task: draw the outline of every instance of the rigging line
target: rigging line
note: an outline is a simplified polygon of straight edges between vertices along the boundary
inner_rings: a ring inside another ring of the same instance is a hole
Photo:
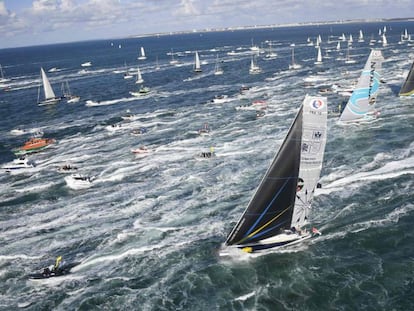
[[[308,202],[308,197],[307,199],[308,192],[306,188],[305,190],[305,201],[297,194],[296,193],[296,198],[300,200],[303,204],[304,205],[308,208],[310,209],[311,208],[311,204],[309,203]]]
[[[259,223],[266,214],[267,212],[270,208],[275,200],[276,200],[280,193],[282,193],[282,192],[288,183],[289,182],[289,178],[282,186],[274,196],[270,202],[268,204],[261,214],[255,222],[246,233],[246,236],[248,236],[254,229]]]
[[[248,239],[252,237],[262,230],[268,226],[283,214],[292,207],[291,206],[290,204],[288,207],[276,216],[260,227],[245,237],[243,238],[238,242],[235,244],[240,244],[247,240]]]

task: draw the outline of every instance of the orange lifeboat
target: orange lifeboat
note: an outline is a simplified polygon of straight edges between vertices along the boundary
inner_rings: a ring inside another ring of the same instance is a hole
[[[13,152],[17,155],[21,155],[36,152],[41,150],[47,147],[51,144],[55,143],[55,139],[43,138],[30,138],[24,145],[18,148],[13,150]]]

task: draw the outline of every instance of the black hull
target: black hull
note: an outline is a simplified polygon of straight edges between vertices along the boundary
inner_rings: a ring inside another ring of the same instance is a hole
[[[29,274],[29,276],[27,276],[31,279],[46,279],[56,277],[58,277],[69,274],[71,273],[71,269],[81,263],[79,262],[76,262],[66,265],[62,268],[57,270],[57,271],[46,274],[44,273],[37,273]]]

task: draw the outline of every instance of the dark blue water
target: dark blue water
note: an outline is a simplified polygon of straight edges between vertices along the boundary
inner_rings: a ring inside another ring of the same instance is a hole
[[[13,174],[0,173],[0,309],[59,310],[414,310],[414,259],[413,150],[414,99],[398,99],[397,94],[414,59],[413,42],[398,43],[404,28],[414,34],[414,22],[388,22],[380,23],[340,24],[200,33],[84,42],[0,50],[0,61],[6,77],[11,79],[8,91],[0,90],[0,165],[14,159],[11,149],[19,146],[37,129],[58,141],[52,148],[30,156],[38,167],[25,172]],[[317,96],[319,90],[336,84],[352,88],[373,47],[381,49],[384,56],[383,76],[387,83],[381,85],[376,107],[382,112],[378,119],[368,124],[340,125],[334,112],[345,97],[335,93],[327,94],[330,113],[328,121],[329,133],[321,179],[323,186],[316,195],[311,215],[312,223],[323,232],[322,236],[296,248],[256,257],[242,254],[233,260],[224,260],[216,253],[243,211],[272,158],[280,145],[306,93]],[[37,105],[40,66],[47,71],[56,66],[60,71],[47,73],[55,91],[60,96],[60,85],[68,80],[72,93],[82,96],[80,102],[42,107]],[[67,276],[39,281],[28,280],[27,275],[52,263],[59,254],[66,260],[82,262]],[[81,173],[97,177],[91,188],[82,190],[70,189],[57,168],[66,163],[76,165]],[[134,71],[139,66],[151,94],[136,99],[128,93],[139,89],[133,79],[126,81],[118,71],[126,68]],[[278,57],[268,61],[263,52],[257,59],[264,73],[248,75],[252,42],[266,51],[269,40]],[[258,99],[267,101],[268,107],[264,118],[256,118],[254,111],[236,111],[235,107]],[[345,44],[336,52],[337,37],[343,34],[355,38],[350,53],[357,63],[344,64]],[[315,67],[316,48],[307,45],[307,38],[315,39],[318,34],[322,37],[323,65]],[[195,75],[192,70],[195,49],[201,55],[203,74]],[[144,144],[152,152],[145,157],[135,157],[130,150]],[[199,160],[197,154],[208,150],[213,145],[218,157],[208,160]],[[292,42],[295,46],[295,59],[303,68],[289,72]],[[200,137],[196,132],[205,122],[210,125],[212,135]],[[210,100],[221,93],[230,96],[226,104],[212,104]],[[213,74],[217,54],[225,73],[221,77]],[[385,26],[388,45],[383,48],[377,31]],[[149,131],[141,136],[131,136],[131,130],[143,126]],[[140,46],[145,46],[147,61],[137,61]],[[125,121],[121,118],[127,111],[136,115],[135,121]],[[169,65],[171,50],[182,66]],[[243,84],[252,87],[245,96],[237,93]],[[101,101],[100,107],[86,107],[86,100]],[[23,128],[28,134],[14,136],[10,130]],[[357,42],[359,29],[364,31],[365,42]],[[81,64],[88,61],[93,64],[83,73]],[[122,124],[118,131],[111,130],[111,124]],[[368,43],[371,38],[377,41],[372,47]],[[155,70],[157,58],[161,69]]]

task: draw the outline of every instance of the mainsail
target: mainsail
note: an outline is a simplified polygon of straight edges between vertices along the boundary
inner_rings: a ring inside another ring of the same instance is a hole
[[[54,92],[49,81],[47,76],[43,68],[41,68],[41,72],[42,80],[44,91],[44,95],[46,100],[55,98],[56,97]]]
[[[326,139],[327,101],[325,97],[314,97],[306,96],[300,109],[295,118],[287,135],[260,184],[240,219],[229,235],[225,243],[229,246],[233,245],[240,248],[248,247],[252,251],[284,245],[301,239],[305,237],[291,230],[294,225],[298,229],[306,223],[308,213],[310,205],[320,172]],[[280,240],[271,239],[280,235],[284,237]]]
[[[40,93],[40,87],[39,85],[38,96],[38,103],[39,105],[43,105],[54,104],[61,100],[61,97],[56,97],[48,78],[42,67],[41,69],[41,75],[45,99],[43,101],[39,101]]]
[[[414,61],[413,63],[406,79],[399,93],[399,96],[413,96],[414,94]]]
[[[138,60],[145,60],[146,58],[144,47],[141,47],[140,50],[140,57],[139,55]]]
[[[327,105],[326,98],[322,97],[306,97],[303,109],[303,118],[302,141],[300,167],[297,188],[295,205],[292,218],[291,227],[300,228],[307,224],[310,209],[315,189],[317,188],[321,170],[326,142],[327,122]]]
[[[199,56],[198,52],[196,50],[195,55],[195,59],[194,72],[202,72],[201,67]]]
[[[370,54],[356,86],[352,94],[347,103],[347,104],[340,117],[340,121],[357,121],[366,118],[367,114],[373,111],[380,84],[380,71],[382,66],[382,62],[384,59],[380,50],[375,50],[373,49]]]

